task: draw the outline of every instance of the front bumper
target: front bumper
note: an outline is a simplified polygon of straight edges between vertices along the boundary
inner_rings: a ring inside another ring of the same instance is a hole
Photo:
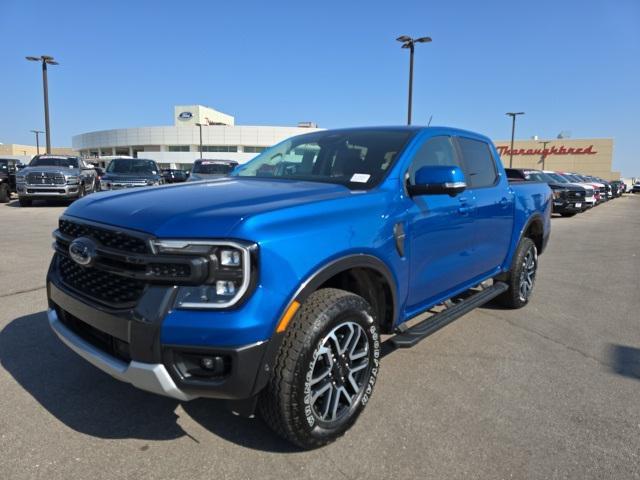
[[[561,200],[553,200],[553,213],[578,213],[583,211],[586,207],[586,203],[583,201],[577,202],[573,201]]]
[[[87,361],[106,373],[117,379],[131,384],[136,387],[146,391],[166,396],[182,401],[187,401],[196,397],[179,389],[164,365],[132,361],[128,363],[109,355],[74,333],[59,320],[57,313],[54,309],[49,309],[47,313],[50,326],[63,343]]]
[[[16,190],[19,196],[25,198],[74,198],[78,196],[79,192],[79,185],[40,185],[18,184]]]
[[[141,389],[182,401],[203,397],[231,400],[242,400],[254,396],[264,385],[263,367],[269,341],[256,342],[248,345],[218,347],[213,345],[194,346],[161,343],[162,325],[171,305],[172,288],[150,288],[138,305],[130,310],[115,310],[95,304],[71,291],[61,283],[54,270],[50,269],[47,285],[49,323],[56,334],[67,346],[98,368],[119,380],[127,382]],[[193,373],[192,364],[202,357],[220,358],[220,373],[208,378]]]

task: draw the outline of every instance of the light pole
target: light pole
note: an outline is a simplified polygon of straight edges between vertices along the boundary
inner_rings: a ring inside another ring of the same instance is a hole
[[[58,63],[53,57],[45,55],[39,56],[41,57],[29,56],[25,57],[28,61],[41,62],[42,66],[43,85],[44,97],[45,124],[46,140],[46,151],[49,155],[51,152],[50,130],[49,119],[49,113],[48,90],[47,65],[58,65]]]
[[[395,40],[403,43],[402,48],[408,48],[410,52],[409,86],[408,103],[408,110],[407,125],[411,125],[412,113],[412,100],[413,78],[413,73],[414,53],[415,43],[428,43],[433,40],[429,37],[422,37],[415,39],[405,35],[402,35]]]
[[[545,168],[545,160],[546,158],[545,151],[547,144],[551,143],[551,141],[540,141],[542,142],[537,142],[543,145],[542,152],[542,169],[544,172]]]
[[[202,159],[203,147],[202,132],[202,128],[203,124],[199,123],[196,123],[196,124],[199,128],[199,147],[200,159]]]
[[[515,126],[516,118],[518,115],[522,115],[526,112],[507,112],[506,115],[512,117],[512,128],[511,139],[510,158],[510,162],[509,167],[512,168],[514,142]]]
[[[31,130],[31,132],[35,134],[36,140],[37,155],[41,154],[40,153],[39,146],[39,134],[45,132],[38,130]]]

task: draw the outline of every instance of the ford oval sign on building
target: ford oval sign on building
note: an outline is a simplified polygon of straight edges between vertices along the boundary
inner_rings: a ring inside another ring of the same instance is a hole
[[[187,120],[192,118],[193,116],[194,115],[190,112],[186,111],[182,112],[177,117],[182,120]]]

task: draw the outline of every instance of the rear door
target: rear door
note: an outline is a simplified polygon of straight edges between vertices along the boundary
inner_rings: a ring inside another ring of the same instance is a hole
[[[455,138],[467,184],[467,194],[473,195],[475,215],[471,251],[472,260],[468,264],[467,274],[469,279],[485,275],[501,266],[507,254],[511,240],[514,218],[514,195],[508,184],[507,176],[500,174],[493,151],[489,144],[481,139],[461,136]]]
[[[410,278],[407,302],[407,309],[410,315],[412,311],[421,310],[425,304],[429,304],[469,280],[467,267],[470,262],[473,233],[473,196],[471,192],[466,191],[454,197],[446,194],[417,195],[413,197],[408,212],[408,230],[407,234],[410,244]],[[416,171],[422,166],[431,165],[452,165],[461,166],[456,148],[451,136],[435,136],[426,139],[415,155],[407,173],[409,182],[413,183]]]

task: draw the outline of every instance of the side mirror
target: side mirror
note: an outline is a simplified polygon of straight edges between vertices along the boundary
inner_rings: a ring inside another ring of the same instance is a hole
[[[455,196],[465,190],[467,186],[465,180],[462,170],[456,166],[424,166],[416,171],[414,184],[408,184],[408,191],[411,196],[419,195],[438,194],[447,194],[451,196]]]

